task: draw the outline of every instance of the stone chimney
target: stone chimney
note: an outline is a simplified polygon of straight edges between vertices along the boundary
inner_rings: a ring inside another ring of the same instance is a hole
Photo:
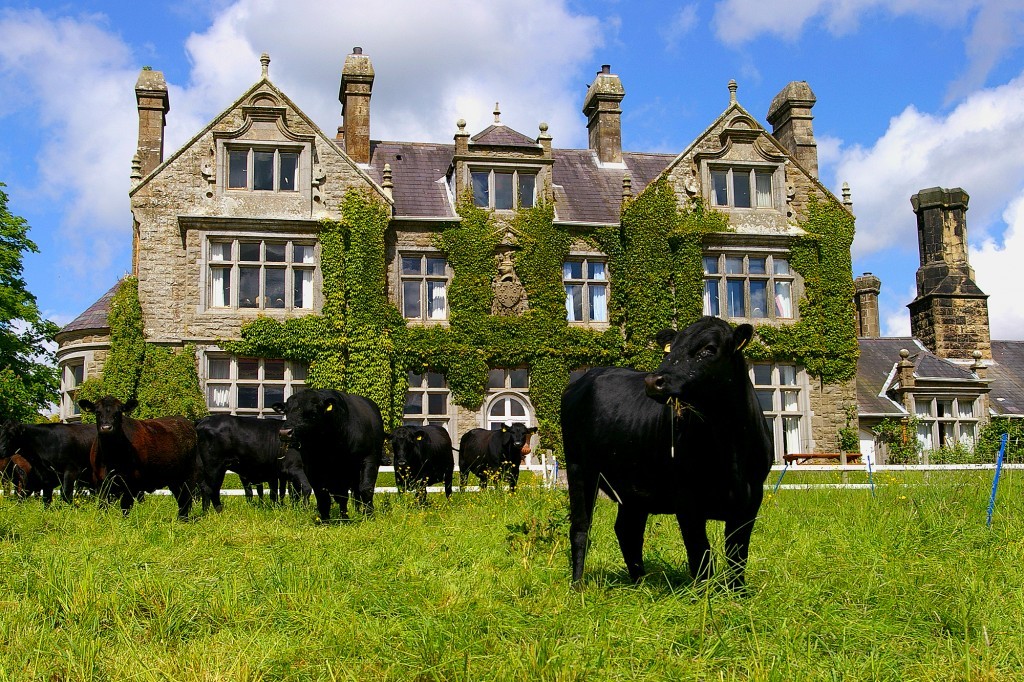
[[[596,151],[600,163],[622,163],[621,122],[621,102],[624,96],[624,90],[619,76],[610,72],[610,65],[603,65],[587,92],[582,110],[588,120],[589,148]]]
[[[814,177],[818,178],[818,165],[817,150],[813,132],[811,109],[816,102],[816,98],[806,81],[793,81],[775,96],[769,108],[767,120],[773,128],[773,135],[804,168]]]
[[[880,338],[880,320],[878,304],[878,299],[881,281],[869,271],[854,280],[855,292],[855,303],[857,314],[856,324],[858,337],[871,338]]]
[[[166,115],[169,110],[169,102],[167,86],[162,72],[152,70],[147,67],[141,71],[135,87],[139,120],[137,155],[140,163],[139,168],[142,177],[146,176],[162,163],[164,150],[164,130],[166,123]]]
[[[960,188],[948,189],[933,187],[912,195],[911,202],[917,217],[920,263],[916,276],[917,297],[909,304],[912,334],[920,339],[925,346],[940,357],[954,359],[972,359],[976,350],[985,359],[992,359],[987,298],[974,281],[974,272],[968,262],[966,213],[970,196]]]
[[[370,58],[362,54],[362,47],[354,47],[352,53],[346,57],[342,73],[339,95],[339,99],[342,105],[343,133],[346,153],[358,164],[368,164],[370,159],[370,102],[374,73]]]

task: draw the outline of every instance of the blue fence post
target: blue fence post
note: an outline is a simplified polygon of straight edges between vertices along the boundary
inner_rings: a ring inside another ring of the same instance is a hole
[[[787,460],[774,488],[772,493],[774,496],[777,492],[780,486],[787,469],[789,465],[789,461]]]
[[[1005,433],[1002,435],[1000,447],[997,458],[995,473],[990,500],[988,508],[986,527],[991,527],[992,518],[999,480],[1009,433]]]

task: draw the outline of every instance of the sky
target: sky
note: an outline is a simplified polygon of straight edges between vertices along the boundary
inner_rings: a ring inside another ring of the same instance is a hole
[[[0,7],[0,182],[6,183],[10,211],[27,219],[40,253],[25,255],[25,278],[45,317],[66,325],[130,270],[132,218],[128,198],[130,165],[137,143],[136,79],[143,66],[164,72],[169,89],[165,158],[180,147],[260,78],[259,54],[271,55],[270,78],[329,135],[341,122],[338,88],[343,59],[357,45],[371,58],[376,73],[371,104],[372,139],[451,143],[460,117],[474,133],[490,124],[495,101],[500,103],[503,123],[532,137],[543,120],[557,148],[587,147],[583,97],[595,73],[608,63],[624,84],[622,139],[625,151],[680,153],[729,105],[728,81],[738,81],[738,101],[770,131],[764,116],[773,97],[791,81],[806,80],[818,99],[813,111],[821,182],[839,197],[844,181],[850,185],[857,231],[853,248],[854,277],[870,271],[881,279],[880,312],[883,336],[910,335],[908,304],[914,297],[918,250],[911,195],[930,186],[961,187],[971,196],[967,216],[971,266],[988,298],[992,337],[1024,340],[1024,315],[1018,269],[1024,248],[1024,0],[426,0],[351,1],[229,0],[23,2],[8,0]]]

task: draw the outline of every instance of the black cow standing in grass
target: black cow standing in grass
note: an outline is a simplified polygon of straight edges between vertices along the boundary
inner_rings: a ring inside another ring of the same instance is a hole
[[[631,579],[637,581],[645,572],[641,553],[648,514],[675,514],[686,548],[690,571],[695,580],[707,579],[713,573],[706,524],[708,520],[724,520],[729,587],[742,589],[751,533],[763,496],[763,485],[774,459],[769,430],[749,379],[742,351],[754,332],[746,323],[734,329],[719,318],[704,317],[681,331],[665,330],[656,337],[667,353],[655,373],[612,367],[593,368],[565,390],[562,399],[562,426],[570,499],[570,538],[573,582],[578,582],[582,576],[596,495],[599,488],[619,505],[614,529]]]
[[[330,389],[307,389],[293,395],[284,403],[274,403],[273,410],[286,416],[280,430],[281,439],[299,451],[307,477],[315,495],[320,521],[329,523],[332,498],[339,503],[342,521],[348,519],[348,497],[353,494],[365,515],[372,515],[374,490],[382,456],[384,437],[383,422],[379,408],[367,398]]]
[[[444,483],[446,497],[451,498],[454,463],[451,435],[443,427],[436,425],[404,426],[396,428],[388,437],[391,444],[397,485],[400,490],[413,489],[421,502],[426,502],[426,487],[431,484]]]
[[[460,487],[464,487],[468,480],[468,474],[473,473],[479,480],[481,488],[485,488],[490,480],[496,481],[502,478],[508,483],[510,491],[514,492],[519,478],[520,466],[526,453],[530,435],[537,432],[537,427],[527,427],[519,422],[509,425],[504,423],[500,428],[491,430],[479,428],[473,429],[464,434],[460,442],[459,456],[460,472]]]
[[[76,483],[87,486],[91,485],[90,449],[96,436],[96,427],[86,424],[62,424],[58,423],[28,424],[11,421],[0,426],[0,457],[21,456],[30,466],[20,466],[21,477],[19,492],[25,494],[40,492],[45,505],[50,505],[54,488],[60,488],[62,499],[68,503],[72,502]]]
[[[184,417],[176,416],[136,420],[127,415],[138,405],[134,397],[123,403],[117,398],[106,396],[93,402],[83,399],[77,404],[86,411],[96,415],[96,435],[90,454],[93,482],[107,499],[119,498],[122,511],[126,516],[136,499],[165,486],[170,489],[178,504],[178,519],[187,519],[195,493],[199,491],[200,464],[197,453],[197,435],[193,423]]]
[[[226,471],[230,469],[238,474],[245,488],[247,499],[252,500],[252,484],[258,484],[262,498],[262,482],[268,482],[270,499],[276,504],[285,483],[291,483],[304,499],[308,499],[311,489],[303,469],[301,459],[297,451],[282,444],[280,436],[281,421],[220,414],[207,416],[196,423],[199,456],[202,466],[203,508],[205,512],[211,503],[218,512],[223,509],[220,494]]]

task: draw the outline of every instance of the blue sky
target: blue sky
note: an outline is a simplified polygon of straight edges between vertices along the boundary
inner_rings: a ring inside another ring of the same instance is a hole
[[[0,7],[0,181],[7,183],[11,211],[26,218],[41,252],[25,258],[26,278],[45,315],[62,324],[74,318],[130,269],[131,221],[128,200],[130,162],[138,138],[133,86],[143,65],[164,72],[170,92],[166,155],[174,151],[260,77],[259,53],[271,54],[270,78],[326,132],[341,124],[337,94],[341,65],[353,46],[361,46],[375,64],[371,137],[385,140],[451,141],[459,117],[475,132],[488,124],[495,100],[501,103],[503,122],[531,136],[545,120],[557,147],[586,147],[582,99],[594,73],[607,63],[624,81],[623,147],[632,151],[681,152],[728,104],[727,82],[737,79],[739,102],[762,122],[772,97],[791,80],[807,80],[818,99],[813,110],[821,179],[837,196],[844,181],[850,183],[857,220],[853,274],[871,271],[882,279],[881,308],[883,335],[907,335],[918,255],[911,194],[929,186],[963,187],[971,196],[968,218],[971,259],[980,287],[988,293],[994,338],[1024,338],[1024,306],[1019,304],[1018,262],[1024,257],[1024,8],[1023,0],[725,0],[698,2],[527,0],[394,0],[376,3],[266,0],[150,2],[12,2]]]

